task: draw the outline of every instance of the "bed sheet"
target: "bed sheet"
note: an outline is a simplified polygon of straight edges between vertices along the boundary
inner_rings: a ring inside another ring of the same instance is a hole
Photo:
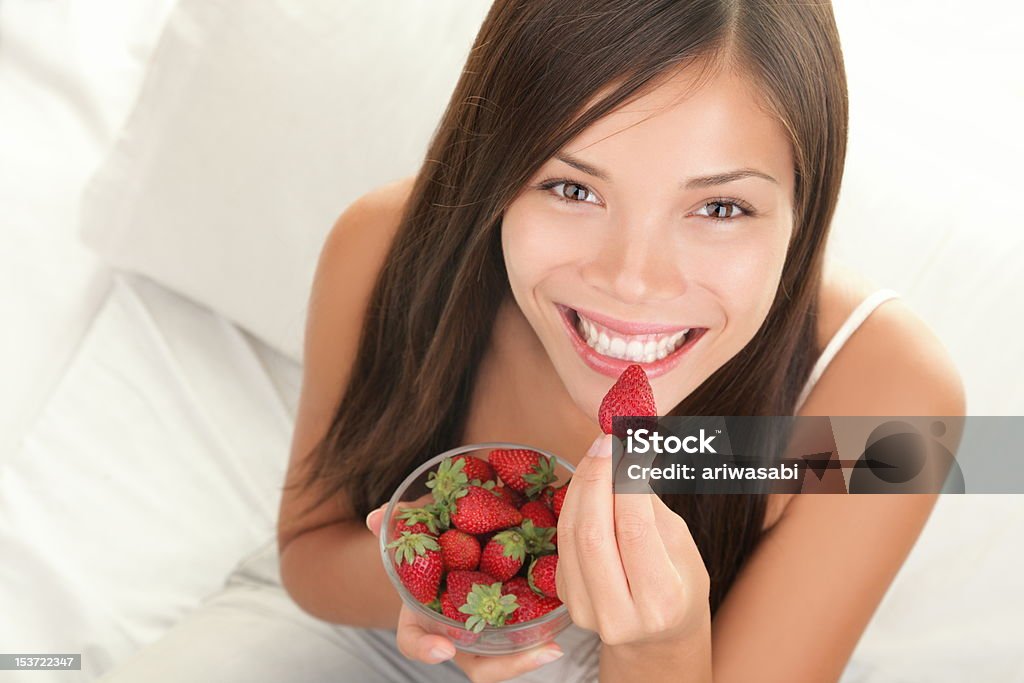
[[[111,291],[19,451],[0,466],[0,615],[0,642],[5,652],[82,652],[82,680],[89,680],[121,657],[157,637],[209,593],[218,589],[238,560],[273,536],[300,382],[300,368],[208,310],[141,277],[115,273]],[[67,672],[38,672],[32,681],[69,681]]]

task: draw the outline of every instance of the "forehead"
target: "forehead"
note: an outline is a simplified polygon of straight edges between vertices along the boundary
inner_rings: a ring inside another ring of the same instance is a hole
[[[746,77],[728,67],[702,75],[695,65],[663,78],[651,91],[598,120],[563,148],[566,152],[611,170],[613,178],[644,170],[649,180],[652,170],[669,172],[676,181],[688,176],[751,167],[767,172],[787,188],[793,185],[793,160],[791,144],[783,124],[764,107],[754,84]],[[593,97],[588,107],[611,90],[610,86]]]

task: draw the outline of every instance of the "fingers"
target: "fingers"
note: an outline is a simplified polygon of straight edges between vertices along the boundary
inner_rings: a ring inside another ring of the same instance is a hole
[[[375,535],[379,537],[380,533],[381,523],[383,516],[383,514],[386,504],[371,511],[367,516],[365,520],[367,528]]]
[[[436,664],[451,658],[457,654],[452,642],[442,636],[428,633],[417,623],[415,615],[403,606],[400,611],[398,624],[396,632],[396,640],[399,651],[407,658],[430,664]]]
[[[685,521],[656,496],[652,496],[652,507],[659,536],[662,540],[666,552],[682,578],[691,588],[706,591],[709,581],[707,569],[696,543]]]
[[[582,628],[596,630],[597,623],[582,576],[574,544],[578,492],[579,484],[575,484],[575,473],[568,485],[557,524],[559,551],[558,571],[556,573],[556,588],[559,599],[565,604],[574,623]],[[597,448],[602,437],[597,437],[590,450]]]
[[[561,657],[563,653],[558,645],[551,643],[533,649],[507,656],[479,656],[461,652],[456,655],[454,661],[474,683],[496,683],[518,677],[530,672]]]
[[[429,633],[417,623],[415,614],[403,606],[400,612],[396,635],[397,648],[407,658],[429,664],[435,664],[454,658],[455,663],[465,671],[473,683],[485,683],[505,681],[530,672],[561,657],[563,652],[557,644],[551,643],[512,655],[492,657],[474,655],[457,651],[451,641],[439,635]]]
[[[601,606],[594,615],[599,619],[604,615],[624,615],[634,610],[617,545],[612,488],[612,437],[605,435],[601,440],[598,447],[581,460],[570,482],[559,520],[559,575],[562,571],[562,557],[567,554],[577,559],[573,570],[578,572],[583,581],[589,604]],[[568,589],[572,593],[572,585],[567,582]],[[562,526],[567,531],[563,537]],[[567,508],[570,514],[565,520]],[[606,625],[598,623],[599,628]]]
[[[615,531],[620,559],[632,601],[640,614],[653,614],[661,610],[665,596],[674,595],[679,581],[679,574],[666,549],[658,529],[651,498],[658,499],[654,494],[624,493],[614,495]]]

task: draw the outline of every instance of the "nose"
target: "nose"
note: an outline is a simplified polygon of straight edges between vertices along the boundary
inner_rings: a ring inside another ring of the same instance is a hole
[[[599,247],[595,256],[583,266],[581,276],[588,285],[627,305],[648,305],[677,298],[685,292],[686,281],[672,245],[665,244],[653,230],[641,235],[636,232],[614,231]]]

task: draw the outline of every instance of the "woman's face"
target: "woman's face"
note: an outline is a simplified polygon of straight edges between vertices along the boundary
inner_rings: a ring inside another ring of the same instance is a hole
[[[782,125],[759,108],[746,80],[726,69],[696,91],[686,92],[693,74],[684,71],[636,101],[598,121],[547,161],[508,207],[502,220],[502,242],[512,293],[579,409],[594,416],[605,391],[628,364],[639,361],[648,373],[660,412],[669,411],[746,345],[764,322],[777,290],[793,226],[794,167],[791,147]]]

